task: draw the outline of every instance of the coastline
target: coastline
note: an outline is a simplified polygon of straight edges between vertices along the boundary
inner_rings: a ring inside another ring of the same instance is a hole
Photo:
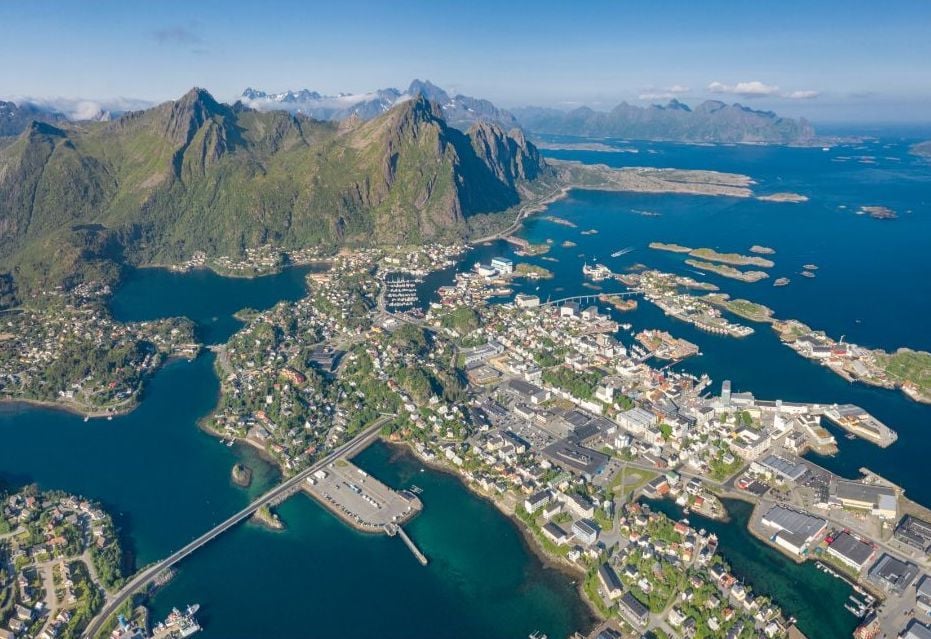
[[[138,407],[141,401],[136,399],[131,404],[112,411],[108,410],[85,411],[81,406],[71,402],[2,396],[0,400],[0,405],[5,405],[13,407],[17,406],[55,410],[90,419],[96,419],[126,415],[130,413]]]
[[[90,411],[86,410],[84,406],[71,401],[57,400],[47,400],[21,397],[0,396],[0,406],[5,405],[14,406],[18,404],[29,407],[57,410],[88,419],[112,418],[129,414],[142,404],[146,381],[161,371],[163,367],[177,360],[185,360],[192,363],[200,355],[204,345],[199,345],[200,349],[195,357],[186,357],[179,355],[166,355],[163,361],[144,376],[137,391],[130,397],[132,401],[113,409],[108,408],[104,409],[100,408]]]
[[[500,231],[481,237],[467,240],[467,244],[471,246],[506,237],[521,228],[523,221],[532,215],[546,210],[555,202],[565,198],[574,190],[583,190],[613,192],[656,193],[746,198],[755,197],[750,187],[756,183],[750,176],[710,170],[640,167],[613,168],[602,164],[589,165],[571,161],[550,159],[550,163],[559,173],[560,186],[548,194],[532,198],[519,206],[517,216],[513,222]],[[716,182],[711,178],[719,178]]]
[[[592,614],[596,626],[598,622],[606,620],[594,604],[588,598],[584,591],[584,583],[585,571],[579,566],[564,559],[560,559],[548,554],[524,523],[510,510],[490,495],[480,491],[459,472],[453,468],[437,462],[426,460],[409,441],[392,441],[379,436],[378,440],[393,449],[398,450],[403,454],[409,454],[430,469],[439,472],[452,476],[458,480],[469,492],[493,505],[499,512],[505,516],[520,533],[527,547],[545,566],[558,570],[573,580],[578,594]]]

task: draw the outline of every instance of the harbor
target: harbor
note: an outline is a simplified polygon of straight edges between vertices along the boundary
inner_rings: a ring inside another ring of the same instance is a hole
[[[340,458],[306,479],[302,486],[303,490],[347,524],[363,532],[399,536],[421,565],[427,566],[428,559],[414,543],[401,526],[419,513],[423,507],[421,500],[413,490],[396,491],[345,459]]]
[[[121,614],[118,619],[117,626],[110,635],[111,639],[185,639],[199,633],[202,629],[195,616],[200,608],[199,604],[193,604],[186,607],[183,612],[177,608],[173,608],[166,618],[157,624],[149,631],[145,620],[146,614],[142,614],[143,621],[128,620]]]
[[[388,310],[395,311],[400,311],[409,310],[415,307],[418,302],[417,289],[417,280],[411,277],[405,276],[398,274],[393,274],[386,277],[385,282],[385,306]]]

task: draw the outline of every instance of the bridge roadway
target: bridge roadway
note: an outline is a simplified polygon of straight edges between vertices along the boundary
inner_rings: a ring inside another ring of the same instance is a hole
[[[541,303],[540,306],[558,305],[572,301],[595,300],[605,296],[615,296],[620,297],[637,295],[642,294],[642,291],[634,289],[634,290],[607,293],[603,292],[586,294],[546,301]]]
[[[86,639],[93,639],[99,631],[105,621],[130,597],[163,571],[171,567],[198,549],[251,516],[263,505],[273,503],[287,495],[315,472],[340,457],[353,455],[366,447],[374,440],[383,424],[388,420],[390,416],[383,416],[370,425],[353,439],[338,447],[316,463],[273,488],[251,503],[245,508],[183,547],[165,559],[144,569],[132,578],[118,592],[111,596],[99,614],[90,621],[82,636]]]

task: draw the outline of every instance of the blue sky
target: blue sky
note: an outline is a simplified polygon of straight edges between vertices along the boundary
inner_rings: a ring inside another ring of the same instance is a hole
[[[247,86],[271,90],[309,88],[328,93],[365,91],[386,86],[405,87],[413,77],[427,78],[450,90],[491,99],[503,106],[527,105],[610,107],[622,100],[638,103],[663,102],[673,96],[690,103],[711,97],[820,121],[931,122],[931,3],[921,0],[886,3],[850,1],[792,2],[597,2],[478,0],[463,2],[386,0],[382,2],[242,1],[73,2],[64,0],[4,0],[0,4],[0,96],[108,100],[119,97],[153,101],[175,98],[192,86],[204,86],[220,99],[231,100]]]

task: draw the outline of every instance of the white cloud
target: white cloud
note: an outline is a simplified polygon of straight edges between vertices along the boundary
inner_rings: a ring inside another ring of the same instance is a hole
[[[799,100],[813,99],[820,95],[820,91],[810,90],[781,91],[777,85],[771,85],[758,81],[752,81],[740,82],[730,85],[715,81],[710,83],[707,88],[708,92],[719,94],[731,94],[746,98],[769,97],[777,97],[786,99]]]
[[[783,96],[789,99],[812,99],[818,97],[820,94],[820,92],[812,90],[798,90],[787,93]]]
[[[707,88],[711,93],[720,93],[733,94],[748,98],[778,95],[780,91],[779,87],[774,85],[769,85],[759,81],[755,81],[739,82],[733,85],[729,85],[716,81],[710,83]]]
[[[643,100],[668,100],[674,98],[678,95],[686,93],[690,91],[689,87],[677,84],[667,87],[647,87],[638,95],[638,99]]]

